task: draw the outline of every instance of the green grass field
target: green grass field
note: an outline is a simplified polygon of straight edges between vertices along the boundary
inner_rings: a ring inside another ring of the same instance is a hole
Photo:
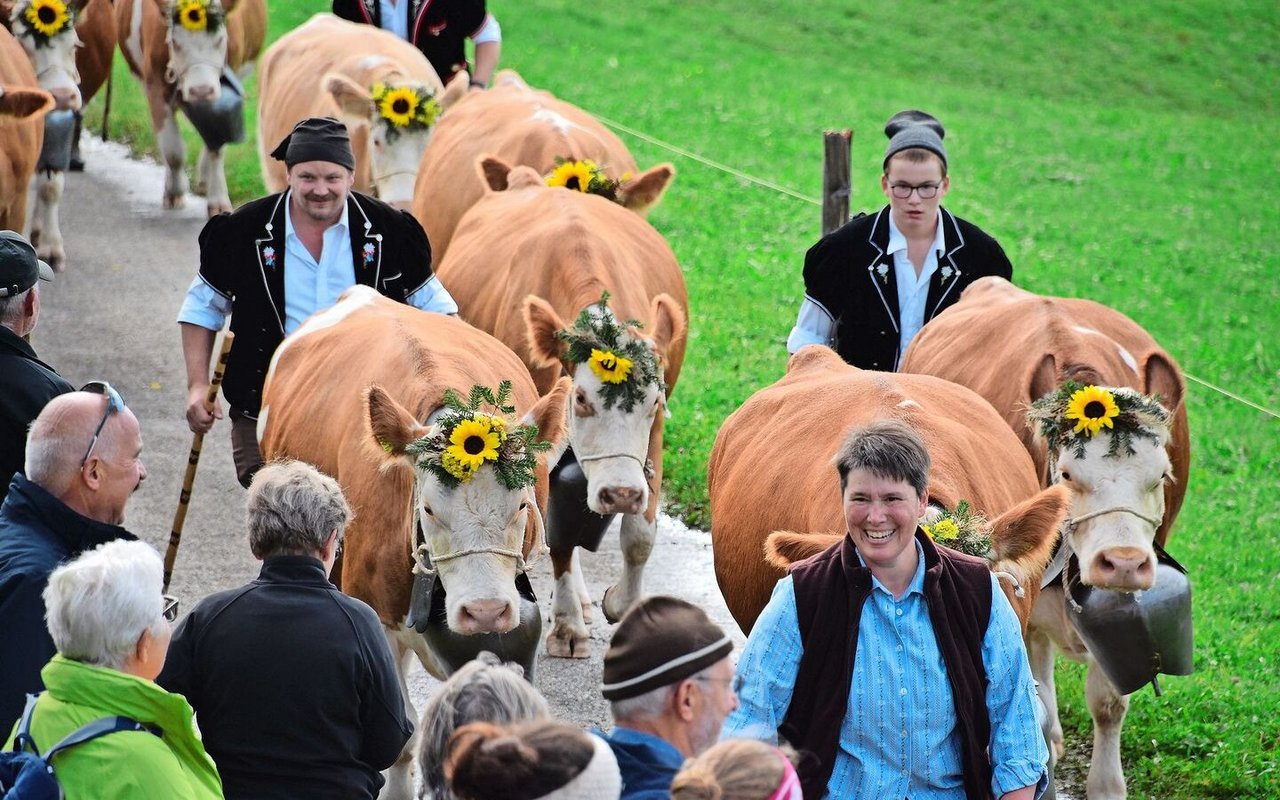
[[[819,196],[823,129],[853,128],[854,209],[877,207],[883,120],[902,107],[922,107],[944,120],[952,165],[951,209],[997,235],[1011,258],[1018,284],[1041,293],[1092,298],[1125,312],[1149,330],[1191,375],[1237,393],[1269,409],[1280,408],[1280,287],[1275,243],[1280,212],[1278,126],[1280,14],[1270,2],[1157,2],[1123,7],[1094,0],[1070,8],[1047,2],[850,3],[845,0],[598,2],[493,0],[505,34],[503,65],[596,114],[815,198]],[[1136,693],[1124,733],[1125,768],[1133,798],[1280,798],[1280,499],[1280,421],[1194,382],[1188,384],[1194,460],[1188,496],[1169,548],[1190,569],[1195,589],[1196,675],[1164,680],[1164,697]],[[785,371],[785,340],[801,295],[801,256],[818,235],[818,208],[623,134],[641,166],[670,160],[680,174],[650,221],[671,241],[687,275],[692,315],[689,352],[668,427],[666,500],[669,510],[706,527],[705,462],[720,422],[753,392]],[[142,151],[152,147],[145,106],[118,58],[112,128]],[[1059,695],[1069,743],[1087,754],[1089,723],[1079,667],[1060,669]],[[262,191],[253,142],[232,147],[228,159],[232,197],[240,202]],[[277,0],[271,6],[273,39],[327,4]]]

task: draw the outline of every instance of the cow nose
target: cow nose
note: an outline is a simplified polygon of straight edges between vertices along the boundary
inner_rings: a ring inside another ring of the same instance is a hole
[[[506,632],[511,629],[513,617],[510,604],[503,600],[478,600],[467,603],[462,607],[459,622],[463,632],[469,634],[479,633]]]
[[[597,497],[603,513],[639,513],[641,509],[641,501],[643,497],[643,492],[640,488],[628,487],[602,487],[599,491]]]
[[[1150,588],[1154,579],[1154,569],[1150,553],[1142,549],[1133,547],[1120,547],[1102,551],[1094,560],[1094,585],[1106,588],[1124,590],[1141,590]]]
[[[73,87],[60,87],[50,92],[55,101],[55,106],[56,110],[78,110],[81,106],[81,95],[77,88]]]
[[[206,102],[211,101],[215,98],[218,88],[212,85],[200,84],[186,87],[186,95],[189,102]]]

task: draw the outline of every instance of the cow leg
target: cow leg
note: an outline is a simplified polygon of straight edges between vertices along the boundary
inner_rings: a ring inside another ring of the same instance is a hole
[[[406,744],[396,761],[383,775],[385,781],[378,800],[410,800],[413,795],[414,786],[412,770],[413,755],[416,751],[419,736],[416,710],[412,704],[407,683],[407,676],[411,654],[411,650],[398,633],[384,626],[383,630],[396,663],[399,682],[406,714],[410,720],[414,722],[414,733]]]
[[[1127,794],[1120,753],[1120,734],[1129,703],[1128,697],[1120,695],[1095,661],[1091,657],[1087,666],[1086,689],[1086,699],[1093,721],[1093,749],[1086,787],[1089,800],[1122,800]]]
[[[588,654],[588,634],[579,597],[577,584],[579,579],[574,577],[573,570],[577,566],[574,547],[567,550],[552,550],[551,555],[555,585],[553,591],[552,628],[546,639],[547,655],[564,658],[586,658]]]
[[[1051,765],[1064,755],[1064,736],[1059,716],[1054,679],[1054,667],[1055,651],[1054,644],[1045,633],[1029,629],[1026,638],[1027,651],[1032,672],[1037,684],[1037,692],[1046,711],[1045,733],[1050,752]]]
[[[643,570],[652,550],[656,537],[657,519],[650,521],[642,514],[627,514],[622,517],[620,540],[623,556],[623,575],[618,583],[606,590],[602,605],[605,617],[611,623],[616,623],[641,595]]]
[[[207,196],[208,188],[209,184],[208,165],[209,152],[207,146],[202,146],[198,157],[197,164],[191,189],[192,193],[199,196]]]
[[[185,171],[186,148],[176,121],[174,107],[167,102],[165,96],[167,89],[162,85],[157,87],[148,87],[147,97],[151,112],[153,127],[166,169],[163,205],[165,209],[179,209],[183,207],[188,189],[188,181]]]
[[[39,257],[48,262],[55,271],[62,271],[65,266],[64,242],[59,223],[59,208],[64,189],[65,173],[61,171],[41,171],[37,176],[36,205],[32,223],[33,243],[37,243],[37,250]]]
[[[575,588],[579,603],[582,609],[583,623],[588,625],[592,622],[594,614],[594,608],[589,590],[586,583],[580,561],[581,549],[576,547],[573,553],[571,571],[575,579]]]
[[[200,177],[205,186],[205,193],[209,218],[233,210],[230,199],[225,174],[223,160],[223,149],[213,150],[202,147],[200,158]]]

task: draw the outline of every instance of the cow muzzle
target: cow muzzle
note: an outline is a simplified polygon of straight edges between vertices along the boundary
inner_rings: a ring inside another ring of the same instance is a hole
[[[1064,525],[1066,537],[1074,536],[1081,523],[1108,515],[1125,514],[1135,517],[1150,526],[1150,531],[1137,531],[1132,520],[1116,524],[1114,528],[1106,532],[1106,544],[1090,554],[1087,547],[1076,548],[1083,562],[1082,579],[1088,585],[1104,589],[1131,592],[1149,589],[1154,581],[1155,569],[1155,556],[1151,543],[1161,521],[1126,506],[1113,506],[1068,519]]]
[[[502,599],[485,599],[471,601],[462,605],[458,611],[455,628],[461,633],[471,635],[481,633],[507,633],[515,627],[516,621],[514,609],[511,603]]]
[[[576,455],[585,472],[589,463],[602,462],[588,473],[587,501],[589,509],[598,514],[638,514],[644,511],[648,502],[649,482],[654,474],[652,464],[630,453],[605,453],[607,454]]]

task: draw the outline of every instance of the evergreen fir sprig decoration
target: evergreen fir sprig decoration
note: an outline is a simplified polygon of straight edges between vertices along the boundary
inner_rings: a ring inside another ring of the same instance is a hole
[[[419,438],[405,447],[406,452],[416,457],[417,465],[432,472],[446,487],[455,488],[469,481],[486,462],[492,466],[500,483],[511,491],[519,490],[534,484],[538,453],[550,449],[550,443],[537,440],[538,431],[536,425],[511,423],[507,418],[516,411],[509,402],[512,386],[511,381],[502,381],[496,393],[487,386],[473,385],[466,402],[452,388],[444,391],[442,411],[432,434]],[[494,409],[497,413],[484,413],[483,407]]]
[[[642,324],[634,319],[620,322],[608,307],[609,292],[602,293],[598,314],[590,308],[583,310],[570,328],[558,331],[556,337],[568,344],[564,358],[568,363],[585,364],[602,380],[601,397],[606,410],[619,403],[623,410],[629,412],[643,399],[647,385],[656,384],[660,392],[665,391],[657,357],[647,342],[628,333],[627,328],[642,329]]]
[[[993,560],[993,552],[989,523],[983,516],[974,512],[967,500],[960,500],[953,511],[933,512],[938,515],[932,524],[921,524],[921,528],[937,543],[966,554],[986,559]]]
[[[1105,456],[1111,458],[1135,454],[1133,443],[1136,438],[1145,438],[1156,444],[1160,442],[1159,431],[1168,427],[1170,415],[1155,397],[1146,396],[1130,388],[1108,389],[1075,381],[1067,381],[1056,391],[1034,402],[1027,414],[1028,420],[1038,426],[1040,432],[1050,444],[1050,457],[1055,460],[1057,451],[1068,449],[1078,458],[1082,457],[1087,442],[1101,433],[1104,428],[1110,432],[1110,439]]]

